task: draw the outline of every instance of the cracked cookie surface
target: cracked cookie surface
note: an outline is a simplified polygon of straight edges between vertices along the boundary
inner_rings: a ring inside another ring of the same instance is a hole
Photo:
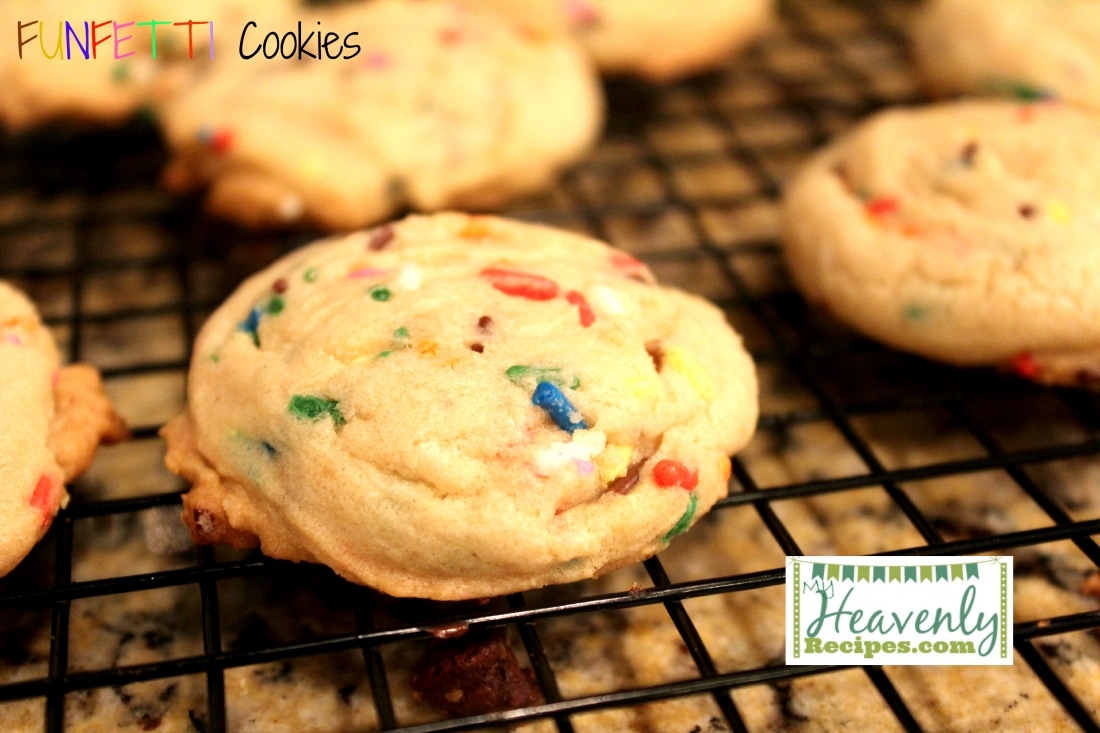
[[[450,599],[489,596],[584,578],[653,555],[727,493],[730,454],[746,443],[756,424],[756,385],[753,364],[718,309],[697,297],[657,285],[643,263],[593,240],[545,227],[488,217],[440,214],[324,241],[296,251],[245,282],[207,322],[197,340],[189,378],[189,410],[166,427],[169,467],[192,482],[182,515],[197,542],[258,543],[271,556],[324,563],[350,579],[395,595]]]

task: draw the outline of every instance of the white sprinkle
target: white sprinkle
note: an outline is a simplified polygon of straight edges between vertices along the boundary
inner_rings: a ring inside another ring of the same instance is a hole
[[[610,287],[602,285],[598,285],[591,288],[591,294],[593,302],[602,313],[609,315],[623,315],[627,313],[627,309],[623,302],[614,292]]]
[[[421,286],[423,281],[421,272],[417,266],[413,264],[405,264],[400,271],[398,278],[398,284],[405,289],[412,291],[418,290]]]

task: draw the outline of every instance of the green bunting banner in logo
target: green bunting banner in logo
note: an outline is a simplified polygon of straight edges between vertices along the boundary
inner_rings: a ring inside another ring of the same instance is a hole
[[[946,582],[979,578],[978,562],[938,565],[902,566],[893,565],[883,566],[812,563],[811,579],[849,581],[858,583],[897,582],[905,583],[938,582]]]

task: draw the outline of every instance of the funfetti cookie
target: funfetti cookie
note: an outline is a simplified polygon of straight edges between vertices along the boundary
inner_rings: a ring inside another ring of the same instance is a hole
[[[973,101],[880,112],[820,152],[790,184],[784,194],[782,229],[785,258],[803,294],[860,332],[900,349],[959,365],[996,365],[1043,383],[1095,385],[1100,377],[1100,260],[1100,117],[1057,104],[1024,104],[996,101]]]
[[[1100,110],[1100,2],[1088,0],[930,0],[918,16],[912,31],[914,56],[930,87],[938,93],[983,93],[1029,99],[1056,99]]]
[[[335,34],[357,33],[335,58],[287,62],[260,58],[219,64],[212,77],[175,101],[160,118],[174,157],[164,179],[175,189],[209,185],[208,204],[214,212],[250,226],[282,226],[303,221],[333,229],[351,229],[378,221],[405,207],[431,211],[446,207],[487,208],[549,184],[558,172],[588,150],[598,133],[602,118],[602,98],[597,78],[582,50],[568,36],[533,34],[499,16],[436,0],[382,0],[339,8],[317,17]]]
[[[255,545],[274,557],[324,563],[346,578],[397,596],[455,599],[483,597],[582,579],[649,556],[686,530],[727,491],[729,455],[748,442],[757,412],[754,366],[719,310],[697,297],[657,285],[643,263],[593,240],[545,227],[493,218],[448,213],[410,218],[374,230],[326,240],[294,252],[243,283],[204,325],[194,346],[187,412],[166,426],[167,466],[191,482],[182,514],[196,542]]]
[[[0,464],[0,576],[7,574],[45,533],[61,505],[68,500],[64,484],[88,467],[99,441],[123,439],[128,434],[104,394],[98,373],[87,365],[60,366],[58,353],[51,334],[42,324],[33,305],[20,292],[0,280]]]
[[[602,72],[609,74],[633,74],[660,82],[715,68],[762,33],[771,17],[772,0],[686,0],[675,2],[653,2],[649,0],[470,0],[474,4],[500,11],[534,28],[571,31],[579,38]]]
[[[95,0],[5,0],[0,5],[0,27],[5,30],[0,61],[0,124],[18,130],[48,121],[69,119],[99,123],[116,123],[173,95],[203,72],[211,60],[237,53],[242,31],[249,18],[275,26],[290,26],[294,17],[291,0],[272,0],[260,4],[237,0]]]

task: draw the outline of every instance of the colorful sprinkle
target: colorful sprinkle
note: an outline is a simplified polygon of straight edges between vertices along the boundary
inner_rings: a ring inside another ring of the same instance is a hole
[[[1047,207],[1047,213],[1052,220],[1059,224],[1064,225],[1069,223],[1072,218],[1072,212],[1070,208],[1065,202],[1058,200],[1054,200],[1049,203]]]
[[[347,275],[347,279],[361,279],[384,276],[390,274],[390,270],[368,267],[361,267],[349,271]]]
[[[285,307],[285,299],[279,295],[274,295],[269,301],[266,308],[266,312],[271,315],[277,315],[283,311]]]
[[[922,320],[928,316],[928,309],[922,306],[914,304],[910,304],[903,309],[903,316],[906,321],[917,321]]]
[[[365,66],[374,69],[383,69],[387,68],[391,65],[392,61],[391,57],[384,52],[378,51],[372,51],[367,54],[365,60]]]
[[[542,382],[548,382],[558,387],[563,388],[577,389],[580,385],[580,378],[575,376],[567,383],[560,367],[538,367],[515,365],[506,369],[505,374],[513,384],[523,387]]]
[[[592,26],[598,23],[600,18],[598,10],[590,3],[585,0],[564,0],[564,5],[565,11],[568,17],[576,27],[587,27]]]
[[[273,283],[272,290],[276,293],[281,294],[285,293],[288,287],[287,279],[283,278],[279,278]]]
[[[646,265],[632,256],[624,252],[618,251],[613,251],[610,256],[610,261],[613,267],[621,273],[633,279],[643,282],[649,282],[651,276]]]
[[[379,251],[384,249],[394,240],[396,233],[393,226],[387,224],[375,230],[368,242],[367,248],[372,251]]]
[[[273,458],[277,456],[277,451],[274,446],[270,443],[266,441],[260,441],[260,446],[268,457]]]
[[[219,154],[227,152],[232,146],[234,141],[234,133],[229,128],[222,128],[215,130],[207,126],[199,127],[197,134],[198,140],[213,152]]]
[[[340,427],[346,424],[346,420],[339,409],[337,400],[323,398],[307,395],[293,395],[288,405],[288,411],[297,418],[314,422],[321,420],[325,415],[329,415],[332,419],[335,426]]]
[[[1040,370],[1038,363],[1032,354],[1028,352],[1021,352],[1014,357],[1011,362],[1011,367],[1014,373],[1019,376],[1026,379],[1034,379],[1039,375]]]
[[[595,430],[579,429],[573,432],[570,442],[556,442],[535,454],[535,474],[545,477],[552,475],[571,462],[580,475],[590,475],[595,467],[591,460],[603,450],[606,444],[606,436],[603,432]]]
[[[1024,218],[1032,218],[1036,213],[1036,208],[1030,204],[1025,203],[1019,205],[1017,210],[1020,216]]]
[[[865,210],[868,215],[872,217],[880,217],[893,214],[898,211],[900,204],[897,198],[889,196],[880,196],[868,200],[865,205]]]
[[[393,342],[392,348],[379,353],[375,358],[385,358],[389,356],[397,350],[409,348],[411,346],[409,342],[410,336],[409,332],[406,327],[402,326],[395,330],[392,336]]]
[[[550,417],[558,427],[570,433],[589,427],[576,409],[557,386],[547,381],[542,381],[536,386],[532,398],[532,404],[545,410]]]
[[[258,331],[261,316],[265,309],[254,307],[249,312],[245,320],[240,323],[238,329],[250,335],[254,344],[258,349],[260,342]]]
[[[398,284],[406,290],[413,291],[419,290],[423,282],[423,277],[419,268],[415,264],[408,263],[403,266],[398,276]]]
[[[15,346],[23,346],[23,341],[18,335],[9,333],[4,336],[4,340],[5,342]]]
[[[319,276],[319,270],[315,267],[308,267],[303,273],[303,280],[308,283],[316,282]]]
[[[371,288],[369,292],[372,299],[378,302],[386,302],[390,300],[392,296],[392,293],[386,286],[378,285]]]
[[[51,521],[56,510],[57,502],[56,498],[59,487],[57,480],[50,475],[44,474],[39,477],[29,500],[30,505],[44,514],[41,526],[45,528]]]
[[[591,294],[596,305],[605,313],[611,315],[622,315],[627,313],[627,309],[620,298],[616,295],[612,289],[603,285],[599,285],[591,288]]]
[[[589,327],[595,320],[595,315],[591,307],[583,295],[579,291],[571,290],[566,293],[565,298],[571,304],[578,307],[580,323],[585,328]]]
[[[460,231],[459,236],[466,239],[482,239],[490,234],[490,228],[488,223],[482,218],[471,217],[466,222]]]
[[[684,464],[674,460],[665,459],[658,462],[653,469],[654,482],[659,486],[666,488],[678,486],[690,491],[698,485],[698,471],[687,468]]]
[[[453,28],[446,28],[440,31],[439,38],[444,45],[454,45],[461,41],[462,37],[462,34],[460,30]]]
[[[492,287],[506,295],[539,301],[551,300],[558,295],[559,289],[556,283],[539,275],[500,268],[491,267],[482,270],[480,274]]]
[[[630,445],[608,444],[602,452],[595,457],[595,462],[599,470],[599,477],[604,484],[609,484],[617,479],[626,475],[630,466],[630,460],[633,454],[633,449]]]
[[[690,495],[687,509],[674,525],[662,538],[662,542],[667,543],[673,538],[686,531],[690,526],[697,508],[697,499],[696,495],[693,491]]]
[[[130,71],[129,64],[121,61],[114,65],[111,72],[112,80],[118,83],[123,83],[129,81],[130,77]]]
[[[971,141],[963,146],[960,156],[960,161],[966,166],[970,168],[973,164],[979,147],[977,141]]]
[[[664,350],[664,362],[669,368],[685,377],[694,391],[702,398],[708,400],[713,396],[714,388],[712,379],[703,364],[691,351],[679,346],[666,346]]]
[[[478,319],[477,326],[480,331],[487,334],[492,331],[493,323],[493,319],[487,315],[483,315]]]

